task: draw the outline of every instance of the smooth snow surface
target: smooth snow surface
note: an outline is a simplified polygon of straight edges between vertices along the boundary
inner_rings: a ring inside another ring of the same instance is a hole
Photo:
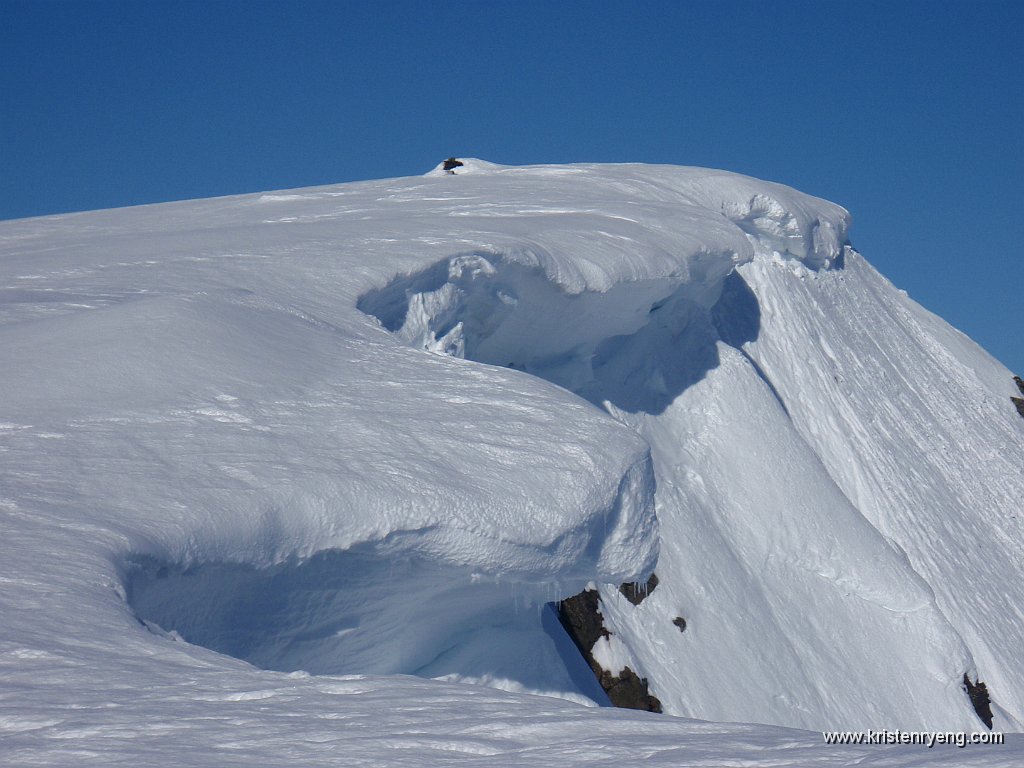
[[[847,212],[779,185],[713,170],[635,165],[504,167],[470,159],[455,173],[0,223],[0,760],[10,765],[163,762],[172,753],[177,764],[618,765],[643,757],[652,764],[835,765],[870,757],[880,764],[1018,764],[1024,745],[923,753],[922,748],[824,747],[818,735],[764,726],[721,725],[611,710],[545,604],[598,582],[611,638],[594,655],[647,676],[669,714],[807,728],[981,729],[959,682],[966,671],[988,683],[999,730],[1017,730],[1024,721],[1022,479],[1024,424],[1011,406],[1011,374],[964,337],[896,291],[847,245]],[[626,602],[615,587],[658,570],[660,585],[639,607]]]

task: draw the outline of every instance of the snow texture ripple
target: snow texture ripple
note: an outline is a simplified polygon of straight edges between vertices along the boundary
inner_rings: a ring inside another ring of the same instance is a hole
[[[1024,717],[1020,640],[1022,422],[1009,405],[1011,375],[976,346],[894,289],[848,246],[846,211],[785,187],[715,170],[634,165],[504,167],[469,159],[461,172],[0,223],[0,616],[0,757],[9,765],[119,764],[174,755],[180,765],[286,764],[623,764],[642,754],[652,764],[839,765],[871,755],[891,765],[918,765],[920,750],[824,746],[815,733],[610,711],[544,604],[598,583],[617,661],[639,671],[672,715],[807,728],[980,728],[958,683],[965,671],[989,683],[999,730],[1017,730]],[[1024,747],[1012,744],[930,756],[997,765]],[[646,577],[656,566],[661,584],[639,607],[619,598],[616,584]]]

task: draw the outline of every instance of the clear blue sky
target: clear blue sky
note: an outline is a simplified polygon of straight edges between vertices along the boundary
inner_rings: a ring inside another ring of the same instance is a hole
[[[1019,221],[1024,210],[1024,1],[746,2],[725,0],[581,2],[372,2],[88,1],[0,1],[0,219],[363,179],[420,174],[451,153],[510,164],[589,161],[636,161],[717,167],[778,181],[842,204],[854,214],[853,243],[898,286],[980,342],[1011,368],[1024,375],[1024,319],[1019,311],[1024,271]]]

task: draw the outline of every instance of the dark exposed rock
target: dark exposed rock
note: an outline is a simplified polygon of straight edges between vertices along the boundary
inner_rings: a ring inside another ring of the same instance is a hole
[[[596,590],[588,589],[559,603],[558,612],[560,621],[583,655],[589,659],[590,651],[599,639],[611,635],[603,626],[603,620],[599,610],[600,602],[599,594]]]
[[[993,726],[993,714],[991,708],[991,701],[988,693],[986,683],[979,681],[972,683],[966,672],[963,677],[963,685],[977,714],[984,724],[991,730]]]
[[[443,170],[450,173],[454,173],[454,168],[461,167],[465,164],[453,157],[451,157],[444,161]]]
[[[627,665],[618,676],[612,676],[608,671],[602,671],[599,677],[600,684],[605,690],[614,706],[622,708],[627,708],[662,713],[661,701],[649,693],[647,678],[640,678]]]
[[[638,605],[657,587],[659,580],[653,571],[646,583],[632,582],[622,584],[619,588],[620,592],[634,605]]]
[[[682,632],[686,631],[687,624],[686,620],[682,617],[678,616],[673,619],[672,623]]]
[[[1010,399],[1014,404],[1019,414],[1024,418],[1024,398],[1012,397]]]
[[[1011,396],[1010,398],[1019,414],[1024,418],[1024,397],[1017,397]],[[1019,376],[1014,376],[1014,381],[1020,391],[1021,395],[1024,396],[1024,380]]]
[[[591,654],[595,643],[603,637],[610,637],[611,633],[604,627],[600,609],[600,598],[596,590],[588,589],[559,603],[557,607],[559,620],[590,667],[614,706],[662,713],[661,701],[649,693],[648,679],[640,677],[627,666],[619,675],[614,675],[600,666]]]

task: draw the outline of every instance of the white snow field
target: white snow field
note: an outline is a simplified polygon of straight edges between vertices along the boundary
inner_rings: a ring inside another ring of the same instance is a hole
[[[818,730],[986,731],[961,684],[965,673],[988,684],[996,731],[1024,731],[1024,423],[1012,405],[1013,375],[976,345],[889,284],[848,243],[845,210],[779,185],[708,169],[634,165],[501,166],[470,159],[456,172],[0,223],[0,765],[461,765],[1015,766],[1024,764],[1024,736],[991,747],[827,746]],[[666,715],[614,709],[547,605],[591,584],[598,586],[608,637],[594,653],[614,671],[626,665],[648,680]],[[616,587],[656,572],[660,583],[639,606],[626,601]]]

